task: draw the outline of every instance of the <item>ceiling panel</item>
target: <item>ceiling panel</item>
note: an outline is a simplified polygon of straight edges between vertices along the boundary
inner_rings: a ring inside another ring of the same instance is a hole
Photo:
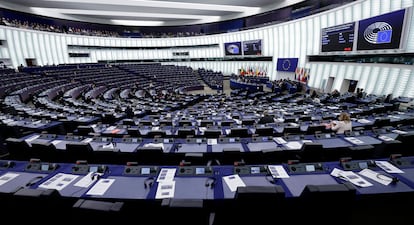
[[[8,8],[50,17],[79,21],[94,22],[108,24],[131,25],[113,21],[117,20],[137,22],[142,21],[158,21],[157,25],[163,25],[167,26],[178,25],[201,24],[238,18],[248,16],[302,2],[304,0],[202,0],[101,0],[1,0],[0,7]]]

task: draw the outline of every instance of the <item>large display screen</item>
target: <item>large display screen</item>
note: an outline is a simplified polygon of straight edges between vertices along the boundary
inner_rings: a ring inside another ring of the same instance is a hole
[[[353,23],[349,23],[331,27],[323,28],[321,32],[321,52],[347,51],[352,51],[354,42],[354,35],[355,23],[351,22]]]
[[[243,54],[246,55],[262,55],[262,41],[260,40],[251,40],[249,41],[243,41]]]
[[[226,56],[238,55],[242,55],[241,42],[230,42],[228,43],[224,43],[225,53]]]
[[[400,48],[401,38],[404,23],[405,9],[400,10],[370,18],[359,21],[358,26],[358,31],[357,50],[365,50],[388,49],[396,49]]]

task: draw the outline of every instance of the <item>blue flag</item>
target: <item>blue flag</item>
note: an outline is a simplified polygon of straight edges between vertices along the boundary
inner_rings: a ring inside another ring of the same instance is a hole
[[[278,58],[277,63],[277,71],[294,72],[296,72],[295,71],[297,67],[298,62],[298,58]]]

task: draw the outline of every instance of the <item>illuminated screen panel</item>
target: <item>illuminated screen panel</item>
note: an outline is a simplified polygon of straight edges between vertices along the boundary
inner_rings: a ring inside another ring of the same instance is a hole
[[[388,49],[396,49],[400,48],[401,38],[404,23],[405,9],[400,10],[370,18],[359,21],[358,26],[358,31],[357,50],[365,50]]]
[[[321,32],[321,52],[325,52],[346,51],[352,51],[354,42],[354,35],[355,23],[351,22],[353,23],[349,23],[331,27],[323,28]]]
[[[262,55],[262,41],[260,40],[252,40],[248,41],[244,41],[243,44],[243,54],[246,55],[258,55],[258,56]]]
[[[228,43],[224,43],[225,53],[226,56],[241,55],[242,55],[241,42],[230,42]]]

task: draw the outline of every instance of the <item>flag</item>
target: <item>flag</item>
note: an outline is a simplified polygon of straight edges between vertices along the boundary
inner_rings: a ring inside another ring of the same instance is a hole
[[[241,67],[240,71],[240,75],[244,75],[245,71],[243,67]]]
[[[294,72],[297,67],[298,62],[298,58],[278,58],[277,63],[277,71]]]

